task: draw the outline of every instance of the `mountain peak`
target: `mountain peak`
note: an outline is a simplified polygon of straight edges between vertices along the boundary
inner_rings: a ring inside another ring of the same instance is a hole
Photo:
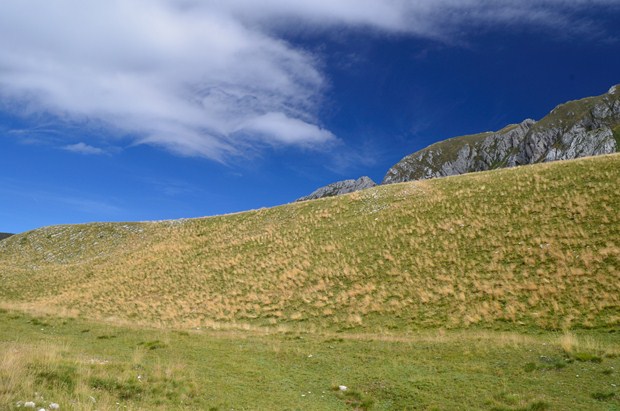
[[[447,176],[514,166],[612,153],[619,151],[620,133],[620,85],[615,85],[604,95],[576,100],[558,105],[546,116],[537,122],[528,118],[519,124],[509,125],[498,131],[458,137],[439,142],[405,157],[388,171],[383,181],[385,184]]]
[[[558,105],[546,116],[539,121],[528,118],[517,124],[510,124],[500,130],[456,137],[437,142],[404,158],[388,170],[381,184],[387,184],[449,176],[493,169],[612,153],[620,150],[620,84],[611,87],[607,94],[571,101]],[[340,195],[377,185],[369,177],[362,177],[357,180],[346,180],[337,182],[318,189],[311,194],[296,201],[302,201]]]

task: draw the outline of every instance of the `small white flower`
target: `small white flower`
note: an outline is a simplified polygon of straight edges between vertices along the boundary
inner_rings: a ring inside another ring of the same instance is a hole
[[[339,385],[339,387],[338,387],[340,391],[346,391],[348,388],[347,387],[343,385]]]

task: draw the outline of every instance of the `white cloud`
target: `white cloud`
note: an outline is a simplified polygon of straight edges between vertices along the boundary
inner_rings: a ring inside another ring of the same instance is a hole
[[[581,20],[583,16],[581,12],[598,6],[620,8],[619,0],[416,0],[263,0],[259,2],[252,0],[228,0],[224,2],[217,0],[204,0],[203,4],[232,14],[241,21],[262,22],[267,27],[285,27],[289,30],[294,27],[317,26],[363,26],[383,31],[406,33],[449,41],[459,40],[454,36],[463,36],[466,31],[482,26],[530,25],[538,28],[573,32],[580,31],[585,27],[591,28],[591,22]]]
[[[98,155],[107,153],[103,149],[89,145],[83,142],[79,142],[79,143],[67,145],[62,148],[65,150],[70,151],[76,153],[90,155]]]
[[[242,124],[238,131],[243,132],[260,139],[271,140],[279,143],[292,144],[319,144],[327,142],[334,139],[334,135],[329,131],[295,118],[289,117],[280,112],[271,112],[258,116],[249,119]]]
[[[0,98],[4,106],[29,114],[45,112],[71,125],[104,127],[114,135],[142,143],[158,145],[183,155],[196,155],[222,161],[258,144],[313,147],[336,141],[336,136],[321,126],[318,112],[327,81],[316,57],[281,40],[282,32],[311,28],[325,29],[336,26],[365,27],[380,31],[405,33],[445,40],[468,25],[534,24],[558,30],[576,25],[572,17],[578,10],[595,5],[618,6],[616,0],[529,0],[525,1],[455,0],[201,0],[54,0],[7,0],[0,2]]]
[[[219,160],[239,152],[236,145],[243,136],[233,135],[244,124],[269,113],[278,113],[284,128],[287,123],[298,128],[298,121],[306,125],[306,133],[295,138],[276,137],[269,142],[296,145],[324,141],[326,134],[319,126],[315,113],[325,81],[316,68],[313,57],[257,30],[253,30],[231,16],[208,8],[192,10],[181,7],[182,2],[158,0],[114,0],[82,2],[70,0],[21,0],[0,3],[0,96],[5,100],[19,101],[19,107],[28,107],[28,112],[49,112],[66,121],[102,125],[140,142],[156,144],[186,155],[199,155]]]

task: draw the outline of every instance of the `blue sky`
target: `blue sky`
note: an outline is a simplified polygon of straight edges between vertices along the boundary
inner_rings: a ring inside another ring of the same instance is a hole
[[[7,0],[0,5],[0,232],[20,232],[48,225],[102,221],[141,221],[214,215],[288,203],[330,182],[367,175],[379,182],[389,167],[403,157],[436,141],[463,134],[498,129],[526,118],[540,119],[560,102],[603,93],[620,79],[620,0],[477,1],[473,0],[312,0],[227,0],[100,0],[87,3],[75,0]]]

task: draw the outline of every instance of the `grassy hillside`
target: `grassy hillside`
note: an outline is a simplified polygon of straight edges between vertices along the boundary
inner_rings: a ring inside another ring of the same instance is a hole
[[[576,327],[616,327],[620,321],[620,155],[606,156],[378,187],[349,195],[212,218],[149,223],[99,224],[51,227],[20,234],[0,242],[0,303],[7,308],[167,327],[262,328],[395,333],[430,327],[462,328],[474,325],[497,328],[540,327],[552,329]]]

